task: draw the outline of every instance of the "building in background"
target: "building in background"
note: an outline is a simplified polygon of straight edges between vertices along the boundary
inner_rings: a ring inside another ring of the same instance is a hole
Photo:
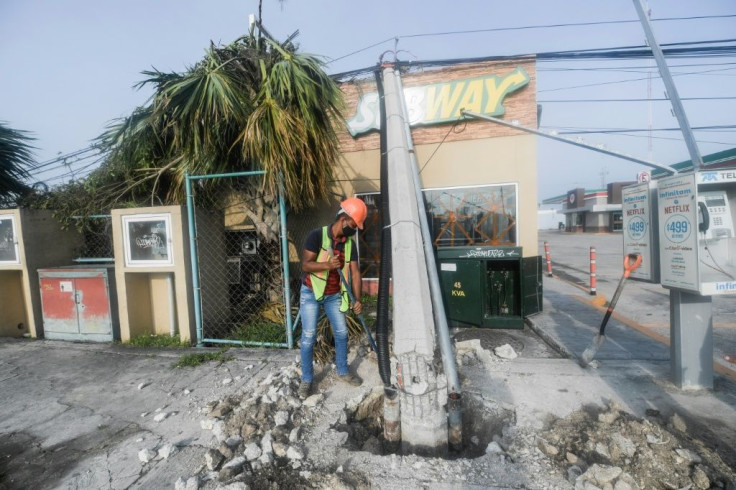
[[[621,232],[623,227],[621,192],[622,187],[636,183],[632,182],[621,182],[609,183],[606,189],[597,189],[587,190],[583,188],[570,189],[566,194],[547,199],[541,203],[544,205],[562,204],[561,212],[565,216],[564,231],[579,233],[594,233]]]
[[[532,57],[514,60],[446,63],[436,66],[411,66],[401,69],[401,76],[433,244],[437,247],[454,247],[478,245],[522,247],[523,258],[538,258],[537,231],[537,137],[489,122],[462,118],[462,109],[502,118],[529,127],[537,127],[536,80],[536,62]],[[369,217],[359,239],[362,273],[369,280],[378,277],[380,232],[380,176],[379,99],[374,78],[369,74],[365,79],[342,81],[341,87],[345,95],[347,128],[339,133],[342,156],[335,169],[335,196],[355,196],[365,199],[369,209]],[[324,222],[332,218],[326,214],[318,220],[311,216],[314,223]]]
[[[636,183],[636,181],[609,183],[606,189],[591,189],[577,188],[569,190],[564,194],[549,198],[542,201],[542,207],[562,206],[561,212],[565,215],[564,231],[582,233],[621,232],[623,227],[621,191],[623,187]],[[719,170],[732,168],[736,169],[736,148],[708,155],[703,157],[704,170]],[[640,172],[638,176],[639,182],[650,178],[655,179],[667,176],[664,170],[656,169],[651,172]],[[691,160],[672,164],[672,168],[679,172],[688,172],[692,170]]]

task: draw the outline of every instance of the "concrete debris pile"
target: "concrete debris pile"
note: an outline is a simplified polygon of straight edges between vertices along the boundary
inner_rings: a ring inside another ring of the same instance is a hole
[[[695,438],[688,430],[686,423],[676,414],[665,420],[657,410],[648,410],[647,418],[639,419],[624,411],[614,403],[609,403],[605,409],[591,407],[554,422],[549,429],[536,438],[537,448],[566,471],[570,482],[578,489],[611,489],[620,490],[654,488],[671,489],[691,488],[696,489],[721,488],[736,490],[736,472],[725,463],[719,454],[708,447],[700,438],[707,435],[700,433]]]
[[[323,401],[323,394],[314,394],[302,402],[296,395],[299,382],[299,371],[295,363],[263,379],[254,390],[247,393],[208,403],[202,410],[207,416],[200,422],[203,429],[212,431],[214,447],[207,451],[200,471],[195,475],[177,480],[175,489],[210,488],[251,488],[312,487],[313,479],[334,489],[345,485],[349,488],[363,485],[362,477],[343,472],[331,475],[318,474],[305,458],[307,452],[302,440],[303,430]]]
[[[736,490],[736,474],[726,461],[735,461],[733,450],[724,456],[723,449],[675,415],[664,417],[652,409],[643,420],[635,417],[614,404],[591,406],[554,420],[529,424],[530,416],[518,417],[528,406],[498,402],[494,393],[470,390],[463,394],[464,451],[446,459],[391,452],[382,437],[383,390],[377,377],[356,388],[341,383],[328,373],[314,388],[318,393],[303,401],[296,396],[299,380],[299,366],[296,362],[272,372],[258,384],[249,386],[246,392],[208,403],[201,411],[200,427],[212,435],[212,445],[201,459],[201,466],[176,481],[176,490],[207,490],[261,488],[311,488],[338,489],[455,487],[607,490],[709,488]],[[514,348],[503,344],[499,351],[483,349],[477,340],[458,343],[456,353],[466,376],[485,370],[490,366],[517,362]],[[364,374],[377,369],[375,365],[366,365]],[[147,459],[155,454],[142,454]]]

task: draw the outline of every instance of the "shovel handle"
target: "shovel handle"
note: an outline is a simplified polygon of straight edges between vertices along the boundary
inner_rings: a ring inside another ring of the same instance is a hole
[[[627,254],[624,260],[624,273],[621,278],[616,289],[613,297],[609,304],[599,329],[599,334],[604,336],[605,329],[619,298],[626,280],[632,272],[640,266],[642,261],[642,256],[639,254]]]

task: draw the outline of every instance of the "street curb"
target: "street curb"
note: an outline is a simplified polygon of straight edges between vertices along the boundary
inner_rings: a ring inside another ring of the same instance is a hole
[[[525,317],[524,320],[526,325],[542,339],[546,343],[564,357],[568,359],[576,359],[576,356],[570,351],[536,324],[530,317]]]

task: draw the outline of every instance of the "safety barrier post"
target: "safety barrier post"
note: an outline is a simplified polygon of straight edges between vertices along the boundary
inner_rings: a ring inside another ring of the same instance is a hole
[[[548,277],[552,277],[552,268],[550,256],[550,249],[549,242],[545,241],[544,244],[545,255],[547,272]]]
[[[590,249],[590,295],[597,295],[596,288],[597,284],[596,275],[596,251],[595,247],[591,246]]]

